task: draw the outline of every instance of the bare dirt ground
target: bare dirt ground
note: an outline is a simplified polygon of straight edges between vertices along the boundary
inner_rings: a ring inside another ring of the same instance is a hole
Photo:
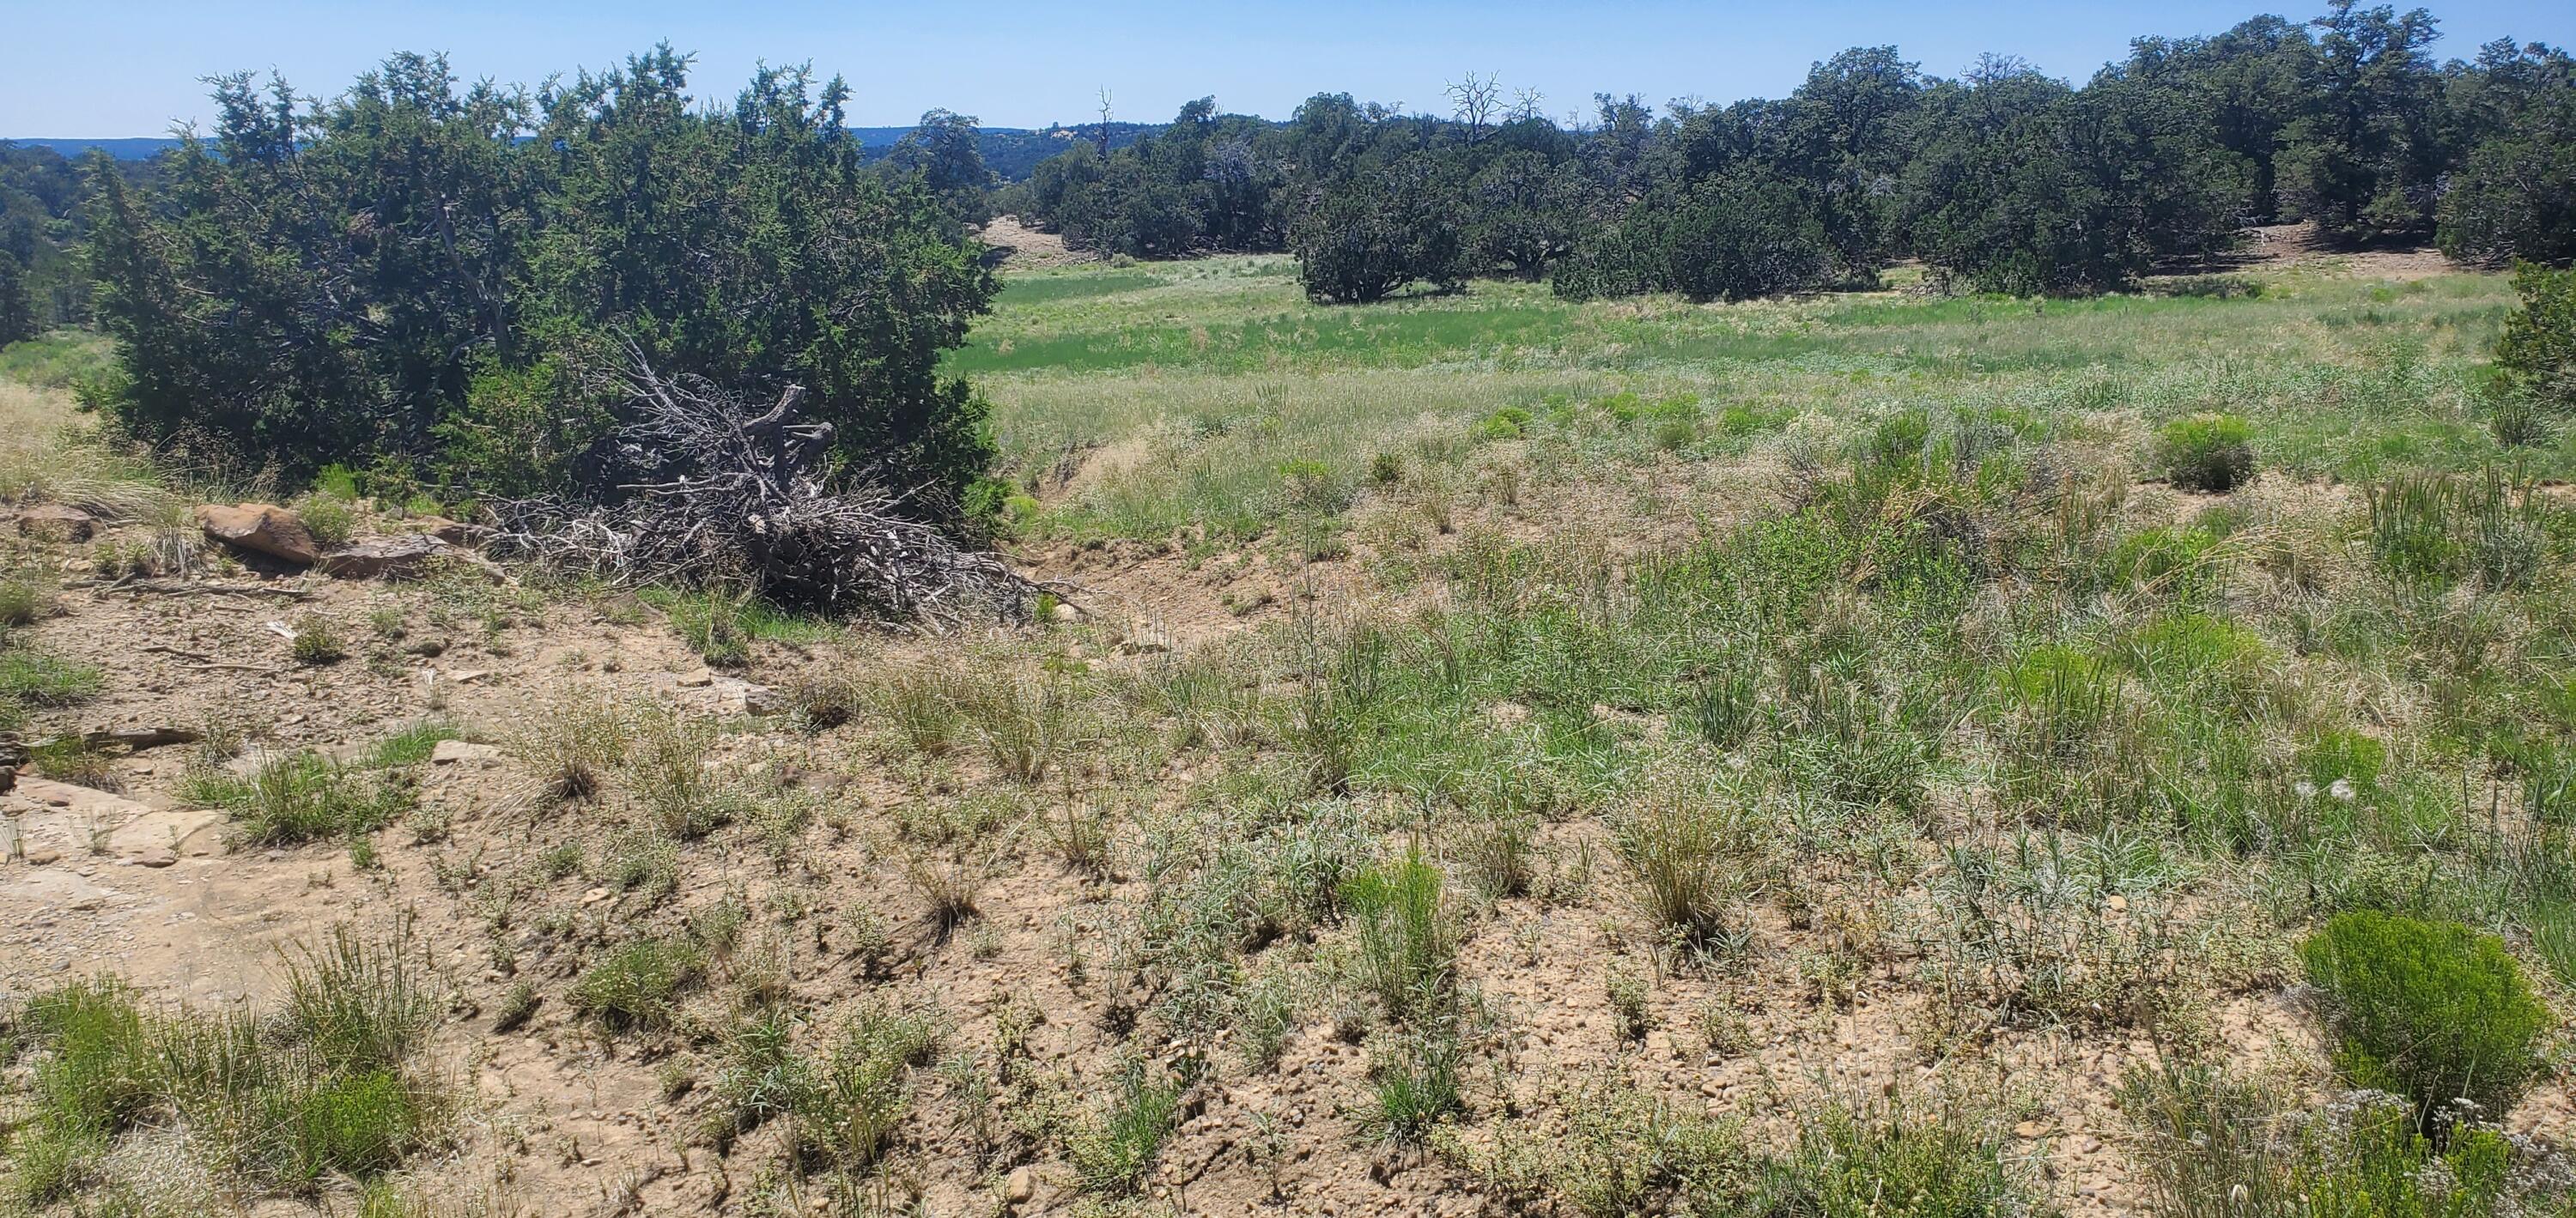
[[[1005,252],[1008,265],[1017,268],[1042,268],[1098,261],[1095,255],[1069,250],[1061,236],[1025,226],[1016,216],[996,216],[988,223],[979,235],[986,244]]]

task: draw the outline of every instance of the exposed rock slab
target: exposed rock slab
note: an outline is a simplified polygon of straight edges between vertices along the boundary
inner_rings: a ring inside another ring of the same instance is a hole
[[[232,547],[302,566],[311,566],[321,559],[319,548],[298,515],[289,509],[269,504],[240,504],[236,505],[201,505],[194,511],[200,527],[211,538]]]
[[[52,541],[88,541],[96,531],[97,520],[89,513],[70,506],[58,504],[36,504],[15,512],[15,527],[19,535],[33,539]]]
[[[404,533],[373,536],[358,539],[323,556],[319,565],[323,572],[334,577],[360,579],[398,579],[417,578],[430,563],[456,552],[448,543],[429,533]]]

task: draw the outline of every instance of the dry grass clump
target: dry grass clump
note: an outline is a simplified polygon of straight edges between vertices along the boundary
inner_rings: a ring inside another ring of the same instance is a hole
[[[531,714],[504,745],[536,778],[542,798],[551,806],[589,799],[601,793],[609,776],[628,756],[630,717],[602,694],[572,690]]]
[[[1614,849],[1634,880],[1637,903],[1650,924],[1694,950],[1727,954],[1740,948],[1747,932],[1744,905],[1758,861],[1766,850],[1770,831],[1762,813],[1735,789],[1708,776],[1683,772],[1656,776],[1609,818]]]

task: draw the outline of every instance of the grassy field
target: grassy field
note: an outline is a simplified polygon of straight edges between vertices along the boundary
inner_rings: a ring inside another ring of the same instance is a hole
[[[1049,525],[1076,535],[1164,541],[1193,525],[1239,540],[1261,532],[1319,479],[1334,502],[1350,497],[1382,453],[1438,467],[1464,466],[1481,440],[1522,439],[1531,459],[1559,469],[1606,460],[1740,456],[1810,415],[1802,435],[1857,433],[1896,411],[2007,412],[2031,428],[2133,441],[2172,417],[2218,409],[2254,419],[2265,466],[2298,477],[2355,480],[2392,466],[2470,469],[2501,459],[2467,383],[2512,299],[2500,277],[2463,274],[2391,283],[2316,267],[2210,280],[2174,281],[2148,294],[2049,302],[1875,295],[1701,307],[1673,300],[1563,303],[1540,286],[1484,281],[1462,295],[1351,309],[1308,304],[1284,259],[1248,257],[1139,268],[1082,268],[1008,277],[997,311],[951,361],[990,394],[1008,466],[1036,492],[1089,451],[1117,446],[1129,472],[1050,505]],[[2576,464],[2576,442],[2516,455],[2534,477],[2564,477]],[[1594,425],[1621,394],[1634,395],[1652,418],[1619,436]],[[1476,426],[1499,411],[1532,416],[1515,429]]]

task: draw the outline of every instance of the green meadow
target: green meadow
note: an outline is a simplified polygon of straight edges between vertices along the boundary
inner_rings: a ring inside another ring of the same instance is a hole
[[[1308,303],[1286,258],[1252,256],[1132,267],[1090,267],[1008,276],[995,312],[950,361],[989,395],[1007,470],[1048,503],[1048,525],[1080,534],[1162,541],[1191,526],[1243,536],[1276,519],[1318,465],[1334,488],[1356,488],[1380,456],[1456,467],[1492,441],[1581,448],[1580,460],[1741,456],[1804,415],[1826,430],[1862,429],[1896,410],[2005,411],[2055,432],[2137,438],[2175,416],[2222,410],[2255,420],[2265,467],[2306,478],[2354,481],[2395,466],[2464,470],[2511,460],[2536,477],[2563,478],[2576,462],[2576,444],[2504,453],[2489,435],[2471,382],[2513,299],[2503,277],[2467,274],[2390,282],[2318,268],[2160,282],[2143,293],[2067,301],[1937,297],[1896,291],[1726,305],[1693,305],[1674,298],[1566,303],[1535,284],[1480,280],[1467,292],[1359,308]],[[1623,444],[1585,436],[1584,420],[1625,393],[1645,401],[1658,417]],[[1045,479],[1107,447],[1124,445],[1123,476],[1085,482],[1069,500],[1050,497]],[[1529,414],[1525,426],[1477,428],[1497,412]]]

